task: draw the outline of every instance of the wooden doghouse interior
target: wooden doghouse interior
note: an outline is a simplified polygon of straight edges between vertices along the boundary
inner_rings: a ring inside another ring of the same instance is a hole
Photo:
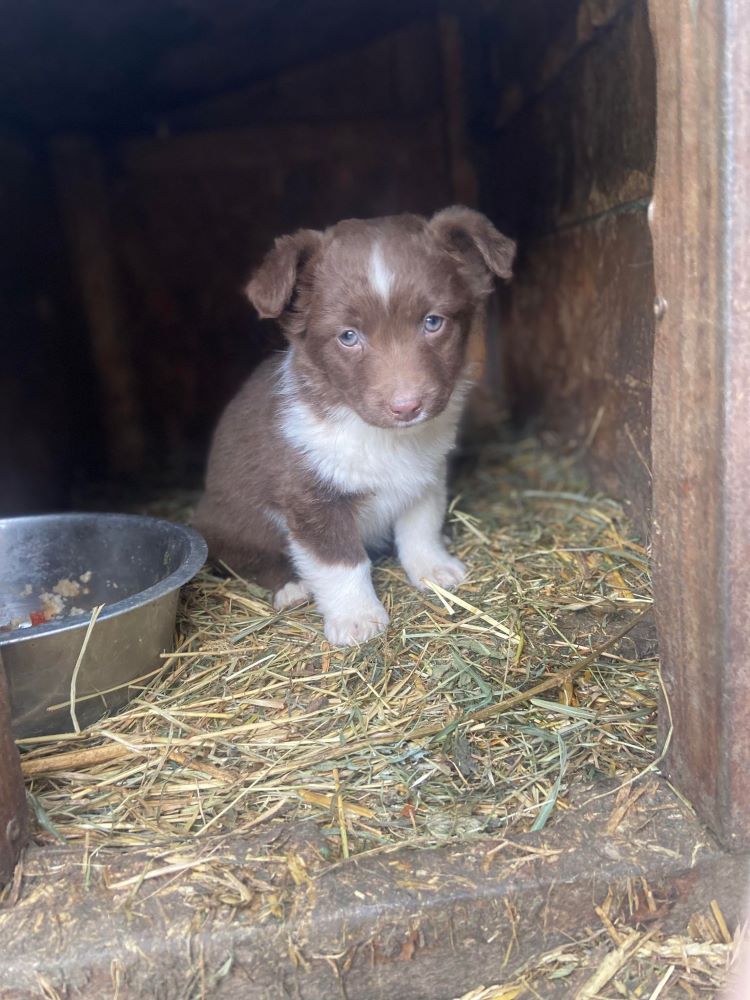
[[[113,10],[58,1],[42,13],[31,7],[5,33],[0,92],[2,207],[17,238],[3,248],[2,290],[6,329],[0,412],[13,434],[3,435],[1,511],[5,514],[72,505],[75,489],[92,482],[198,481],[210,430],[222,406],[256,361],[280,343],[272,328],[258,322],[240,290],[274,236],[301,226],[319,227],[343,217],[411,211],[427,213],[456,200],[482,208],[521,242],[518,276],[492,313],[485,397],[510,389],[514,411],[525,418],[542,412],[549,424],[585,442],[602,486],[633,501],[645,526],[649,504],[649,406],[653,286],[645,213],[654,162],[654,65],[644,5],[620,0],[553,3],[302,3],[123,3]]]
[[[258,361],[281,344],[275,331],[256,320],[241,288],[273,237],[301,226],[321,227],[342,217],[432,211],[455,201],[479,207],[520,243],[515,280],[497,293],[490,313],[485,380],[472,409],[469,434],[495,428],[499,412],[551,429],[586,462],[597,486],[625,502],[645,538],[651,529],[651,415],[655,312],[652,248],[647,217],[655,169],[656,73],[647,9],[644,0],[304,0],[293,5],[271,0],[121,0],[116,4],[55,0],[19,11],[0,37],[0,210],[13,237],[0,247],[0,310],[4,316],[3,363],[0,367],[0,516],[74,506],[104,484],[111,499],[156,485],[198,486],[211,427],[229,396]],[[533,890],[511,870],[489,875],[472,847],[406,861],[447,887],[424,925],[428,940],[456,936],[450,959],[418,938],[407,956],[392,926],[382,933],[382,967],[352,958],[356,996],[453,997],[480,958],[499,975],[502,964],[486,939],[484,924],[515,899],[521,935],[535,940],[542,905],[567,929],[588,927],[590,901],[611,881],[654,867],[653,855],[601,856],[601,873],[589,872],[582,852],[559,870],[536,868]],[[364,865],[352,876],[335,873],[323,888],[313,917],[328,951],[299,996],[329,996],[344,973],[335,962],[341,911],[374,940],[374,916],[350,907],[352,890],[369,884],[392,906],[395,928],[412,905],[390,868]],[[691,858],[704,833],[687,815],[679,830],[664,819],[674,802],[664,788],[648,791],[653,839],[674,860],[659,873],[679,912],[688,911],[708,879],[731,908],[737,901],[737,872],[714,850],[693,873]],[[259,931],[236,966],[260,969],[258,992],[220,994],[273,996],[275,964],[295,962]],[[137,947],[151,947],[182,904],[176,893]],[[595,810],[583,820],[597,844],[608,836],[608,819]],[[109,986],[110,958],[91,967],[92,982]],[[103,899],[80,905],[83,932]],[[453,907],[462,892],[463,903],[457,932]],[[707,819],[716,801],[710,792],[701,814]],[[121,876],[138,880],[124,859]],[[421,957],[407,974],[403,958]],[[577,836],[574,821],[558,837]]]

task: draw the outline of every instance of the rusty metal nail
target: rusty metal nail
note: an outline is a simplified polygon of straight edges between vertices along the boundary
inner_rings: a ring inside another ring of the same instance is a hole
[[[656,296],[654,303],[654,315],[657,321],[663,318],[667,309],[667,301],[661,296]]]
[[[20,834],[20,825],[16,817],[12,817],[7,824],[6,829],[6,838],[9,843],[16,840]]]

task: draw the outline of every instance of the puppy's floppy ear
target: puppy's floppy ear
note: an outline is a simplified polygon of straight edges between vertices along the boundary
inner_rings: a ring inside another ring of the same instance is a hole
[[[262,319],[279,317],[292,303],[300,271],[305,263],[321,243],[322,234],[313,230],[301,230],[294,234],[281,237],[277,239],[246,287],[246,294]]]
[[[463,206],[452,206],[436,213],[428,224],[439,245],[457,261],[480,295],[489,295],[492,290],[492,274],[508,280],[511,276],[516,247],[514,241],[500,233],[485,215]]]

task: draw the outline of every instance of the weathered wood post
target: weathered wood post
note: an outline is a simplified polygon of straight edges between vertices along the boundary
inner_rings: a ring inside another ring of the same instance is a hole
[[[728,848],[750,847],[750,35],[747,0],[648,0],[657,57],[657,167],[651,217],[654,242],[657,323],[653,377],[653,456],[655,585],[665,684],[674,728],[667,763],[669,776]],[[662,710],[662,728],[665,737],[671,716]]]
[[[26,844],[28,837],[28,819],[25,795],[18,752],[11,732],[9,695],[0,653],[0,886],[10,880],[21,850]]]
[[[140,469],[145,447],[134,365],[124,333],[126,325],[115,250],[116,243],[110,216],[106,177],[101,155],[95,143],[84,137],[68,136],[55,139],[50,146],[51,161],[57,189],[63,227],[66,235],[71,263],[88,324],[93,363],[100,383],[110,471],[117,475],[137,473]]]

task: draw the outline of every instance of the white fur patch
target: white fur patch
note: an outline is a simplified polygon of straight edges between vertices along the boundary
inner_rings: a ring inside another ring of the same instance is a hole
[[[264,510],[266,517],[284,534],[288,534],[288,527],[286,519],[282,514],[267,506]]]
[[[320,417],[300,399],[295,385],[290,351],[280,374],[279,392],[283,399],[282,428],[285,437],[306,460],[309,468],[323,482],[328,483],[343,493],[359,493],[368,495],[360,508],[359,519],[363,542],[372,546],[386,539],[397,516],[432,487],[445,485],[447,455],[454,445],[464,401],[470,387],[468,380],[458,384],[443,412],[434,418],[408,427],[380,428],[367,423],[348,407],[339,405],[325,417]]]
[[[429,489],[412,505],[401,513],[395,523],[395,540],[399,558],[412,584],[421,589],[425,589],[425,580],[433,582],[447,589],[451,589],[461,583],[465,577],[465,568],[461,561],[450,555],[444,545],[442,530],[446,507],[446,492],[444,483]]]
[[[369,560],[352,567],[325,563],[316,558],[313,553],[298,542],[290,539],[290,549],[295,568],[310,587],[324,619],[324,633],[329,642],[335,645],[355,645],[366,641],[384,630],[389,620],[387,613],[375,594],[371,578]]]
[[[376,243],[371,252],[368,271],[368,278],[371,286],[385,304],[388,304],[395,276],[388,266],[383,255],[380,245]]]
[[[283,434],[286,438],[307,460],[308,467],[324,482],[329,482],[342,492],[386,492],[405,496],[406,502],[421,494],[427,485],[444,480],[446,456],[454,446],[463,404],[470,387],[469,381],[459,382],[442,414],[406,427],[382,428],[368,424],[347,406],[339,405],[324,417],[319,416],[299,398],[292,369],[293,356],[290,350],[280,373],[278,391],[284,402],[281,412]]]
[[[312,595],[312,593],[308,585],[302,581],[290,581],[275,593],[273,599],[273,606],[275,610],[282,610],[300,605],[308,601]]]

